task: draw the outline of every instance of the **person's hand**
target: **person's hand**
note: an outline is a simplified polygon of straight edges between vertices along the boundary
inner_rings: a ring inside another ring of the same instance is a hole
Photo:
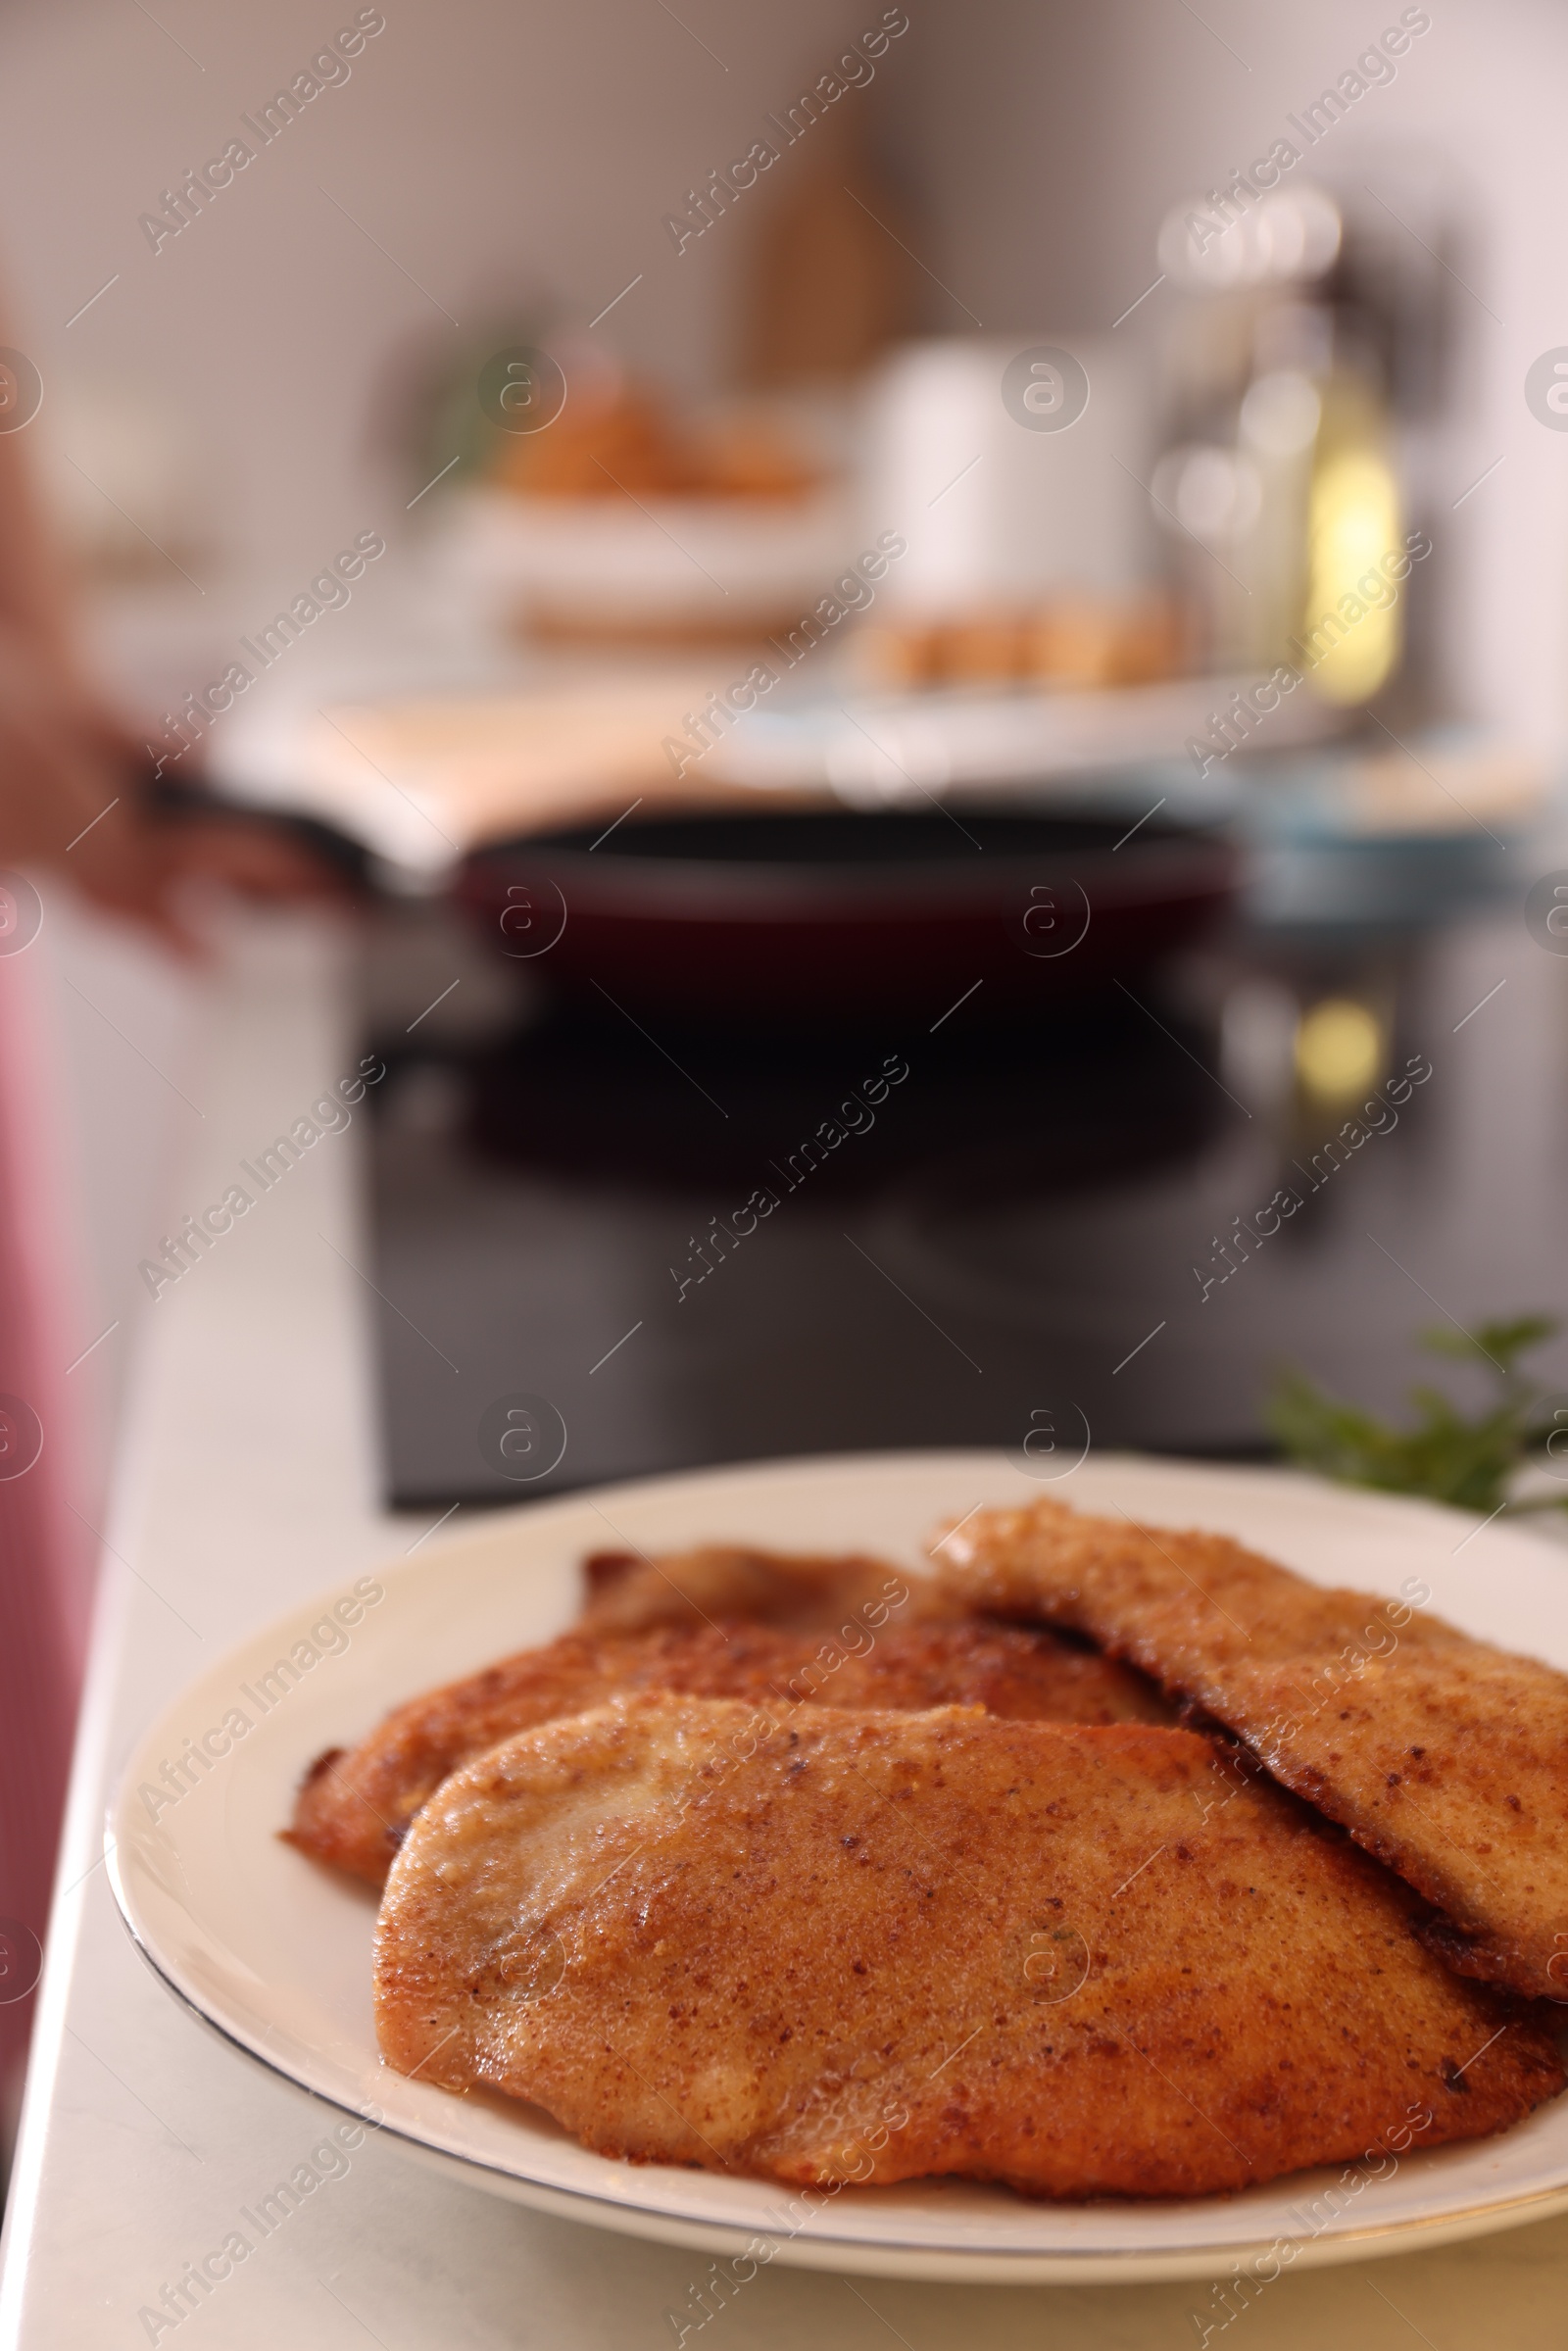
[[[203,952],[187,906],[192,884],[204,880],[263,899],[340,896],[336,878],[302,847],[268,826],[223,814],[165,813],[152,805],[145,750],[44,643],[0,627],[0,864],[41,866],[66,876],[100,906],[150,927],[182,956]]]
[[[118,795],[116,767],[106,745],[96,741],[97,713],[89,717],[76,697],[74,684],[49,658],[46,648],[14,630],[0,629],[0,855],[8,861],[60,864],[86,828],[105,815]]]

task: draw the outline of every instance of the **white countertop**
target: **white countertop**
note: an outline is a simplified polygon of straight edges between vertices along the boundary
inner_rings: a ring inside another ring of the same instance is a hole
[[[392,2351],[536,2345],[555,2351],[666,2351],[707,2260],[533,2214],[422,2169],[374,2135],[179,2326],[155,2329],[139,2313],[320,2140],[328,2116],[204,2031],[143,1967],[119,1921],[101,1864],[105,1796],[136,1734],[201,1665],[284,1607],[416,1541],[422,1526],[378,1510],[361,1219],[354,1130],[328,1139],[150,1313],[114,1501],[94,1652],[0,2278],[0,2351],[169,2343],[312,2351],[375,2342]],[[1004,2351],[1143,2351],[1200,2341],[1199,2312],[1224,2340],[1207,2285],[987,2289],[858,2280],[774,2267],[706,2327],[704,2351],[838,2351],[901,2341],[907,2351],[949,2351],[956,2341]],[[1424,2340],[1438,2351],[1560,2351],[1568,2303],[1568,2216],[1446,2250],[1285,2277],[1224,2333],[1254,2351],[1358,2351]],[[221,1196],[236,1164],[356,1060],[341,942],[296,924],[243,929],[207,997],[190,1090],[206,1115],[179,1190],[189,1207]]]

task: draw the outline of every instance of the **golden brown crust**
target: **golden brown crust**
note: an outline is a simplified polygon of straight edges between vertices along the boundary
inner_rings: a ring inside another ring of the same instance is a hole
[[[591,1554],[584,1562],[586,1596],[577,1629],[625,1634],[661,1624],[699,1625],[739,1617],[799,1631],[831,1630],[884,1598],[891,1587],[901,1592],[900,1618],[906,1623],[964,1613],[930,1577],[907,1577],[886,1562],[864,1555],[784,1554],[732,1544],[712,1544],[654,1557],[628,1550]]]
[[[840,1614],[832,1636],[737,1621],[660,1626],[624,1637],[573,1631],[547,1646],[519,1653],[459,1683],[428,1692],[397,1709],[353,1750],[332,1749],[313,1763],[300,1788],[289,1837],[297,1846],[379,1886],[413,1816],[451,1771],[521,1729],[600,1705],[620,1690],[653,1690],[741,1698],[782,1716],[807,1699],[844,1707],[916,1711],[947,1703],[978,1704],[1001,1716],[1096,1722],[1170,1719],[1170,1709],[1143,1678],[1103,1658],[1070,1648],[1053,1635],[970,1620],[906,1624],[888,1620],[895,1603],[887,1596],[860,1602],[862,1614]],[[908,1588],[889,1575],[892,1594]]]
[[[1257,2183],[1287,2171],[1495,2131],[1563,2086],[1555,2045],[1541,2020],[1447,1973],[1411,1934],[1418,1901],[1337,1832],[1200,1735],[1156,1727],[1067,1728],[948,1711],[881,1717],[807,1708],[769,1737],[746,1704],[645,1695],[522,1734],[450,1779],[416,1821],[390,1876],[376,1934],[375,2011],[386,2061],[456,2090],[479,2083],[536,2103],[601,2153],[805,2181],[957,2175],[1055,2197],[1186,2195]]]
[[[1537,1661],[1504,1653],[1425,1613],[1422,1586],[1396,1603],[1318,1586],[1222,1537],[1085,1517],[1054,1501],[975,1514],[937,1547],[942,1578],[955,1599],[1007,1616],[1071,1626],[1130,1661],[1244,1739],[1278,1779],[1339,1823],[1446,1914],[1426,1931],[1450,1966],[1531,1996],[1568,1999],[1568,1678]]]

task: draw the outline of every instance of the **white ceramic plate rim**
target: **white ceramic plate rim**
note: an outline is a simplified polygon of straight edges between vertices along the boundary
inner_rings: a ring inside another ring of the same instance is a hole
[[[108,1875],[133,1941],[168,1988],[233,2046],[331,2108],[377,2123],[412,2155],[526,2205],[645,2237],[733,2255],[760,2238],[786,2264],[977,2282],[1200,2277],[1289,2243],[1301,2268],[1454,2240],[1568,2210],[1568,2096],[1498,2138],[1403,2158],[1404,2188],[1374,2180],[1328,2220],[1301,2226],[1339,2172],[1304,2174],[1237,2195],[1162,2204],[1052,2205],[957,2181],[848,2190],[803,2225],[787,2226],[788,2192],[774,2184],[659,2166],[633,2167],[587,2153],[530,2108],[478,2107],[386,2072],[363,2029],[314,2021],[309,1997],[246,1956],[245,1926],[227,1944],[204,1917],[270,1876],[303,1939],[318,1932],[344,1962],[360,1935],[368,1972],[369,1903],[274,1842],[297,1770],[317,1747],[366,1727],[353,1718],[322,1734],[315,1700],[256,1723],[254,1743],[235,1746],[228,1789],[241,1784],[251,1819],[235,1850],[228,1813],[193,1807],[151,1826],[138,1792],[241,1685],[252,1685],[326,1609],[297,1608],[237,1646],[165,1710],[132,1753],[108,1818]],[[483,1615],[449,1625],[450,1645],[475,1663],[552,1631],[569,1615],[575,1557],[624,1537],[650,1545],[727,1537],[871,1547],[876,1524],[893,1526],[882,1546],[896,1563],[915,1564],[909,1537],[978,1501],[1037,1494],[1043,1488],[998,1452],[962,1451],[772,1461],[639,1482],[489,1514],[468,1531],[376,1571],[388,1599],[416,1615],[437,1594],[506,1579],[509,1623],[487,1630]],[[1054,1490],[1090,1509],[1124,1505],[1152,1519],[1227,1527],[1311,1574],[1394,1592],[1413,1562],[1435,1589],[1434,1607],[1475,1631],[1568,1667],[1568,1557],[1541,1538],[1424,1504],[1334,1488],[1279,1471],[1097,1455]],[[368,1720],[415,1688],[466,1666],[439,1656],[422,1672],[419,1627],[400,1628],[396,1606],[356,1628],[357,1677],[325,1688],[324,1710]],[[530,1561],[547,1587],[538,1596],[518,1591]],[[1338,1565],[1341,1547],[1358,1543],[1353,1574]]]

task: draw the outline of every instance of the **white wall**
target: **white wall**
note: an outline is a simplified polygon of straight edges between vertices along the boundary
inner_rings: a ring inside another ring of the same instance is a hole
[[[681,382],[701,381],[721,362],[723,293],[740,242],[717,232],[678,255],[660,223],[691,184],[760,136],[762,117],[830,66],[840,32],[860,23],[854,0],[795,0],[790,9],[683,0],[673,16],[652,1],[384,0],[385,28],[354,62],[351,80],[318,96],[192,226],[154,255],[137,221],[183,170],[211,158],[356,10],[358,0],[276,0],[265,10],[161,0],[150,16],[122,0],[11,6],[0,20],[0,275],[12,288],[13,335],[55,384],[89,378],[154,405],[175,427],[185,461],[240,563],[275,569],[279,588],[383,511],[387,494],[366,448],[366,413],[390,359],[413,336],[461,347],[490,290],[544,290],[586,322],[641,270],[645,278],[601,330],[631,359]],[[121,279],[71,328],[64,321],[117,270]]]

